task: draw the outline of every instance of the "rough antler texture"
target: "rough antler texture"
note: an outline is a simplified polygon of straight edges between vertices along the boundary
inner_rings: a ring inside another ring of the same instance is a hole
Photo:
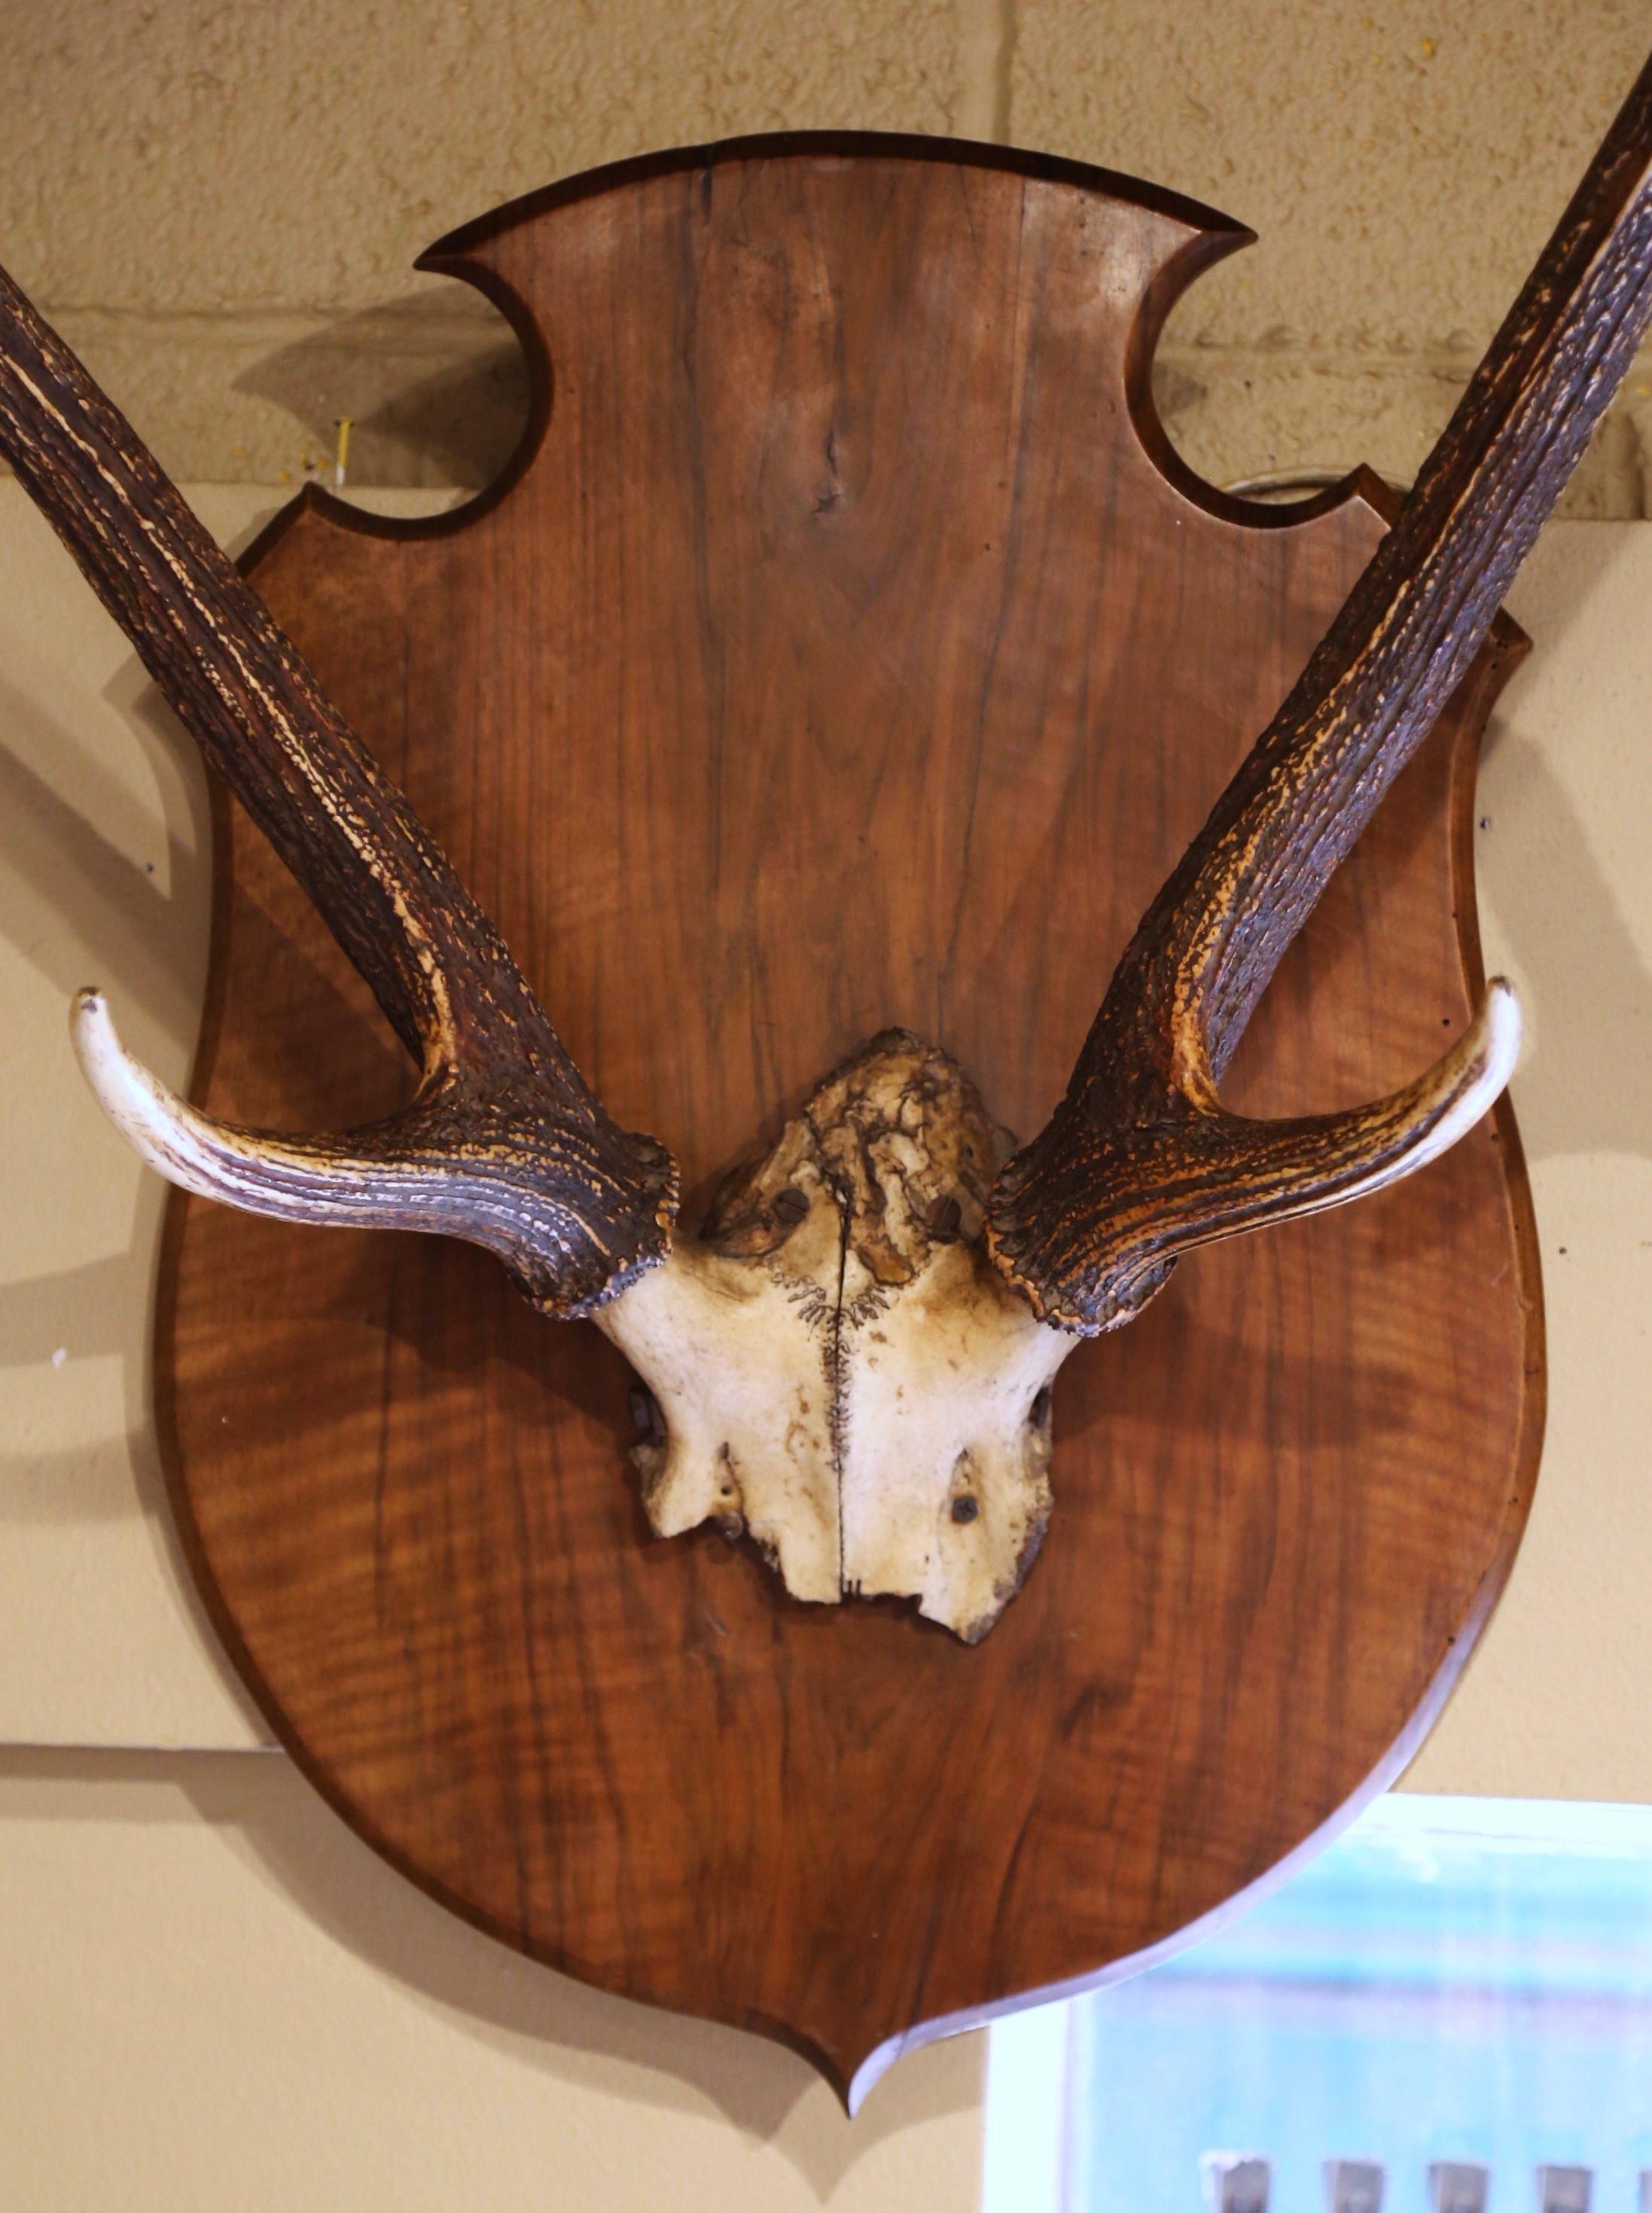
[[[124,1054],[97,993],[82,993],[76,1009],[76,1043],[99,1098],[152,1165],[188,1188],[254,1210],[301,1220],[445,1231],[493,1249],[546,1312],[584,1314],[621,1289],[669,1246],[676,1171],[661,1145],[618,1129],[583,1082],[493,926],[465,889],[438,846],[322,693],[305,662],[172,487],[135,433],[3,271],[0,275],[0,447],[212,765],[241,799],[317,906],[422,1070],[413,1102],[394,1119],[342,1136],[288,1137],[219,1125],[192,1111]]]
[[[1652,307],[1652,64],[1649,64],[1370,566],[1283,707],[1226,791],[1125,952],[1061,1105],[1039,1137],[1007,1164],[993,1197],[987,1232],[994,1259],[1044,1319],[1088,1334],[1125,1322],[1164,1284],[1180,1251],[1265,1222],[1341,1203],[1417,1167],[1469,1127],[1507,1081],[1519,1034],[1512,997],[1497,985],[1475,1027],[1430,1073],[1393,1098],[1350,1113],[1270,1125],[1225,1113],[1215,1089],[1281,956],[1482,644],[1498,605],[1634,354]]]

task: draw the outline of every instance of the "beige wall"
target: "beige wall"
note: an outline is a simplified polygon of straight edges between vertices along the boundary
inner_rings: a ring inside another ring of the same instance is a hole
[[[148,1298],[158,1197],[100,1123],[70,1071],[61,1027],[67,993],[94,976],[110,984],[134,1041],[166,1072],[186,1066],[199,1001],[205,894],[199,783],[124,649],[14,486],[0,490],[0,2204],[20,2213],[87,2207],[400,2208],[972,2208],[979,2167],[980,2039],[903,2062],[851,2128],[798,2061],[757,2041],[603,1998],[519,1961],[440,1912],[360,1848],[260,1740],[179,1578],[157,1491],[146,1388]],[[966,0],[930,5],[409,1],[399,8],[70,0],[11,10],[0,30],[0,255],[60,320],[180,473],[235,486],[195,495],[222,536],[241,536],[344,412],[363,418],[358,475],[391,485],[479,483],[510,442],[516,369],[486,312],[407,266],[442,229],[553,175],[654,143],[758,127],[849,124],[1007,136],[1149,174],[1253,221],[1265,243],[1204,280],[1169,332],[1160,382],[1176,436],[1211,475],[1361,457],[1409,475],[1635,67],[1649,27],[1634,9],[1582,3],[1150,7],[1145,0]],[[1490,944],[1525,987],[1533,1036],[1516,1091],[1539,1200],[1551,1311],[1553,1424],[1531,1537],[1484,1650],[1410,1779],[1421,1788],[1652,1799],[1652,1737],[1641,1721],[1652,1584],[1652,1377],[1644,1321],[1652,1220],[1652,899],[1641,879],[1652,835],[1643,704],[1652,690],[1652,529],[1551,529],[1515,596],[1539,649],[1499,717],[1482,792],[1481,866]],[[1641,514],[1652,375],[1623,399],[1589,466],[1585,511]]]
[[[1161,361],[1161,404],[1191,459],[1216,481],[1279,466],[1360,460],[1409,479],[1643,58],[1652,19],[1623,0],[60,0],[8,9],[0,33],[0,257],[63,326],[182,478],[274,482],[331,448],[334,418],[352,415],[363,482],[479,484],[509,448],[521,398],[514,346],[490,311],[455,284],[411,274],[412,258],[446,229],[560,174],[662,144],[753,130],[856,125],[1006,138],[1135,172],[1207,199],[1258,229],[1262,243],[1205,278],[1173,321]],[[1652,369],[1632,380],[1573,499],[1574,511],[1631,516],[1647,511]]]
[[[915,2054],[849,2124],[801,2061],[748,2038],[606,1998],[532,1966],[457,1921],[374,1860],[276,1754],[168,1756],[0,1752],[0,2202],[9,2213],[655,2213],[973,2212],[979,2161],[979,2039]]]

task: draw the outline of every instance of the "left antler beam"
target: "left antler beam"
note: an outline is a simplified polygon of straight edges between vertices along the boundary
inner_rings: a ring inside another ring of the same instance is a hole
[[[999,1268],[1045,1321],[1088,1334],[1128,1321],[1163,1284],[1180,1252],[1266,1222],[1336,1204],[1408,1174],[1474,1123],[1505,1085],[1518,1045],[1518,1015],[1507,986],[1497,985],[1473,1028],[1430,1074],[1391,1099],[1348,1113],[1271,1125],[1226,1113],[1216,1091],[1253,1008],[1326,884],[1432,725],[1484,639],[1498,606],[1632,358],[1652,312],[1652,63],[1649,63],[1390,531],[1308,668],[1143,919],[1120,961],[1061,1104],[1042,1133],[1005,1166],[991,1201],[987,1239]]]
[[[676,1198],[675,1164],[655,1140],[620,1131],[585,1083],[500,937],[418,817],[323,693],[312,672],[74,356],[0,271],[0,447],[215,770],[236,794],[313,900],[421,1070],[410,1106],[387,1122],[343,1135],[290,1137],[220,1125],[187,1107],[124,1054],[97,993],[82,993],[73,1020],[76,1050],[100,1100],[152,1165],[190,1189],[288,1219],[443,1231],[482,1244],[503,1258],[533,1302],[553,1314],[586,1314],[616,1295],[668,1248]]]

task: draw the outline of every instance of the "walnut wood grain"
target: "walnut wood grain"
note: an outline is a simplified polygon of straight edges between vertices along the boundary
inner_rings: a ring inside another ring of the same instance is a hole
[[[1052,1984],[1105,1976],[1234,1904],[1395,1773],[1444,1698],[1503,1582],[1528,1508],[1540,1422],[1540,1310],[1527,1192],[1506,1111],[1436,1165],[1365,1204],[1198,1254],[1136,1326],[1074,1353],[1056,1404],[1053,1523],[1040,1561],[991,1638],[970,1649],[899,1606],[804,1607],[716,1533],[654,1540],[626,1471],[628,1374],[595,1332],[533,1314],[482,1253],[442,1240],[301,1230],[180,1199],[173,1216],[157,1365],[180,1519],[220,1629],[282,1739],[358,1831],[435,1894],[531,1954],[612,1990],[782,2036],[849,2091],[911,2039]],[[1129,934],[1368,563],[1385,525],[1370,479],[1289,514],[1244,506],[1200,488],[1167,451],[1148,394],[1154,336],[1181,286],[1247,235],[1204,209],[1096,172],[926,141],[754,141],[625,167],[503,210],[427,258],[503,303],[527,343],[537,396],[518,462],[488,499],[430,525],[391,525],[307,494],[256,550],[257,586],[494,920],[619,1122],[667,1134],[682,1160],[688,1212],[866,1036],[899,1023],[954,1052],[1011,1128],[1040,1127]],[[1350,1103],[1393,1088],[1462,1028],[1479,986],[1468,843],[1477,737],[1518,638],[1504,624],[1289,952],[1228,1078],[1229,1103],[1258,1114]],[[404,1081],[364,987],[257,834],[222,809],[213,978],[195,1097],[231,1119],[300,1126],[386,1113]]]

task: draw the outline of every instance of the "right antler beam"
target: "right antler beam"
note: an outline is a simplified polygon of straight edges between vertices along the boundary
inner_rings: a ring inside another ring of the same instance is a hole
[[[0,447],[215,770],[237,795],[316,905],[421,1070],[416,1098],[401,1116],[342,1137],[286,1138],[219,1125],[184,1106],[124,1055],[96,993],[81,995],[74,1029],[83,1066],[104,1105],[155,1165],[188,1187],[293,1219],[443,1229],[499,1252],[537,1304],[553,1314],[586,1314],[622,1289],[668,1248],[676,1200],[675,1165],[656,1142],[620,1131],[585,1083],[491,923],[472,899],[434,839],[325,696],[308,667],[72,353],[0,271]]]
[[[1454,1052],[1407,1092],[1351,1113],[1271,1126],[1225,1113],[1216,1090],[1258,1000],[1330,879],[1430,728],[1484,641],[1497,607],[1633,357],[1652,314],[1652,63],[1649,63],[1390,531],[1308,668],[1143,919],[1119,963],[1060,1106],[1041,1135],[1006,1165],[992,1199],[987,1237],[996,1262],[1042,1319],[1086,1334],[1127,1322],[1164,1283],[1180,1252],[1271,1220],[1341,1203],[1435,1156],[1443,1129],[1466,1129],[1503,1089],[1517,1046],[1518,1021],[1507,987]]]

